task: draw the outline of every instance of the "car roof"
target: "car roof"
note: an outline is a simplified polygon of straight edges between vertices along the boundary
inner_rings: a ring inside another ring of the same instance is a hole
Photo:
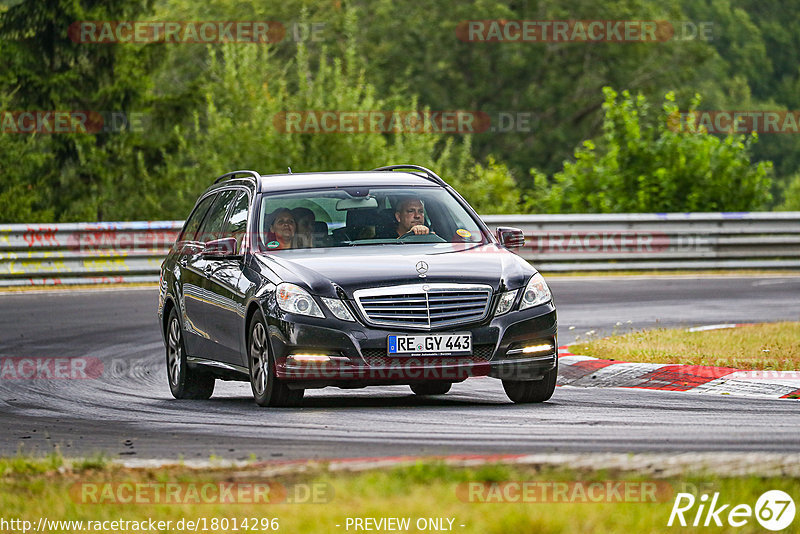
[[[424,175],[411,172],[387,171],[334,171],[330,172],[295,173],[289,174],[261,175],[261,192],[278,192],[302,189],[333,188],[358,187],[368,186],[377,187],[406,186],[417,186],[440,187],[440,185]]]

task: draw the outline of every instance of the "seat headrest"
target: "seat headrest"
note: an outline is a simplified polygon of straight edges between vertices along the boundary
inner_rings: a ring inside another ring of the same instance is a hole
[[[328,236],[328,228],[327,224],[323,221],[315,221],[314,226],[312,232],[315,235],[323,235]]]
[[[373,226],[377,224],[378,209],[374,208],[364,209],[349,210],[347,213],[346,222],[346,226],[351,228],[363,226]]]

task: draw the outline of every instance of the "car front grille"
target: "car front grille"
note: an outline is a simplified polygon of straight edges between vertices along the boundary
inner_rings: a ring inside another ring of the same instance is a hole
[[[491,300],[492,287],[483,285],[441,284],[415,284],[409,285],[360,290],[354,292],[356,302],[366,321],[372,325],[397,327],[422,330],[429,330],[455,326],[482,320],[486,316]]]
[[[494,350],[494,345],[490,344],[484,345],[474,345],[472,356],[450,356],[446,357],[438,356],[420,356],[411,358],[403,356],[387,355],[386,349],[363,349],[362,352],[365,362],[371,367],[402,367],[404,363],[413,361],[415,365],[424,365],[427,363],[434,366],[451,365],[476,364],[490,361]]]

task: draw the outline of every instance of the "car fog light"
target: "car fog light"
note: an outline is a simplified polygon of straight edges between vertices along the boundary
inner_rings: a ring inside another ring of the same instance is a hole
[[[526,346],[522,348],[522,352],[526,354],[545,353],[549,353],[553,351],[553,345],[549,344],[539,344],[537,345],[532,345]]]
[[[309,354],[304,353],[300,354],[292,354],[287,357],[287,363],[327,363],[331,361],[331,357],[329,355],[319,354]]]
[[[511,345],[515,348],[509,349],[506,354],[510,356],[524,357],[552,355],[555,351],[555,343],[542,340],[534,340],[524,344]]]

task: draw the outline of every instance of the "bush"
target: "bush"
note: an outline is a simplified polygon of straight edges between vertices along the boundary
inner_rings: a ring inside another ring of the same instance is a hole
[[[800,174],[797,174],[788,181],[788,184],[783,192],[783,203],[776,209],[783,211],[800,211]]]
[[[449,182],[475,209],[480,214],[512,214],[521,212],[519,190],[506,164],[497,163],[492,156],[488,156],[485,166],[477,162],[465,175],[451,175]]]
[[[164,206],[175,217],[185,216],[197,196],[210,182],[213,177],[228,170],[250,168],[266,173],[283,173],[290,165],[294,172],[329,170],[363,170],[389,164],[412,163],[431,167],[446,178],[476,171],[469,150],[469,139],[459,142],[440,134],[394,133],[286,133],[279,125],[282,114],[293,111],[320,110],[356,111],[361,110],[416,110],[416,99],[402,103],[396,98],[379,98],[366,80],[354,52],[345,56],[344,60],[331,60],[323,53],[313,67],[304,47],[300,45],[293,65],[282,68],[265,47],[246,47],[227,45],[209,52],[208,83],[203,87],[204,107],[195,113],[190,123],[174,128],[175,146],[164,153],[164,167],[158,174],[164,183],[178,185],[172,194],[179,201],[173,206]]]
[[[633,97],[625,90],[619,100],[616,91],[606,86],[602,137],[596,142],[586,140],[574,153],[575,161],[565,161],[563,170],[549,180],[536,170],[531,170],[536,188],[525,204],[529,211],[587,213],[741,211],[763,209],[770,199],[769,191],[771,162],[751,164],[748,147],[757,140],[757,136],[728,135],[725,139],[709,134],[689,121],[686,131],[680,131],[676,121],[679,111],[672,93],[667,94],[660,112],[654,114],[643,96]],[[689,110],[694,111],[701,100],[696,96]]]

